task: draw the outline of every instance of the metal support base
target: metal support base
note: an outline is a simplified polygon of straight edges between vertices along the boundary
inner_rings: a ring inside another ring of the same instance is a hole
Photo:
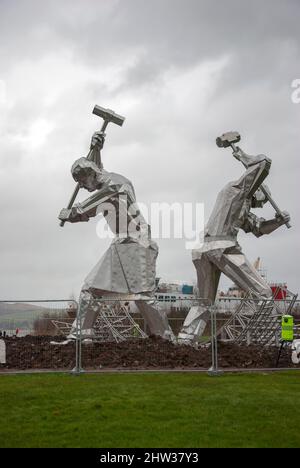
[[[224,372],[222,370],[211,367],[208,371],[208,375],[213,376],[220,376],[224,374]]]
[[[85,371],[81,368],[74,367],[70,372],[71,375],[77,376],[85,373]]]

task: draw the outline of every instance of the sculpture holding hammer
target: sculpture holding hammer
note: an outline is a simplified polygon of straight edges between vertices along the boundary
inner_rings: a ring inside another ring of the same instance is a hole
[[[104,144],[105,132],[106,128],[109,123],[112,122],[122,127],[125,118],[113,112],[112,110],[103,108],[99,106],[95,105],[92,113],[104,119],[100,132],[96,133],[94,138],[92,140],[90,151],[86,159],[92,161],[101,169],[102,167],[101,157],[99,145],[97,147],[97,138],[99,144],[101,139],[101,150]],[[79,191],[80,185],[78,181],[75,189],[68,204],[67,208],[69,211],[72,207]],[[66,221],[61,219],[60,226],[63,227]]]
[[[62,225],[66,222],[74,223],[86,221],[100,213],[104,216],[115,237],[110,247],[87,277],[80,295],[79,311],[81,319],[81,333],[83,337],[93,337],[93,326],[97,318],[101,304],[97,299],[102,298],[125,300],[129,295],[133,296],[136,305],[148,326],[151,334],[156,334],[168,339],[173,339],[173,334],[167,320],[166,315],[155,307],[153,297],[155,289],[155,270],[158,251],[157,245],[151,238],[150,227],[140,213],[136,201],[135,193],[132,183],[126,178],[119,174],[108,172],[103,168],[100,152],[104,145],[105,135],[104,131],[110,121],[121,126],[125,119],[112,111],[95,105],[93,113],[103,118],[104,122],[100,131],[94,133],[91,143],[91,148],[87,157],[78,159],[73,165],[71,171],[77,186],[71,198],[67,209],[63,209],[59,216]],[[73,206],[77,193],[81,187],[93,193],[89,198],[82,202]],[[68,338],[75,338],[76,324],[76,319]]]
[[[179,336],[179,341],[189,343],[197,340],[203,333],[209,318],[208,306],[212,305],[215,301],[221,273],[223,273],[235,283],[238,287],[246,292],[250,292],[259,299],[268,299],[272,297],[272,290],[265,280],[251,264],[243,253],[237,239],[240,228],[247,233],[251,232],[257,237],[271,233],[283,225],[290,227],[290,215],[286,212],[280,210],[272,198],[269,189],[263,183],[269,173],[271,161],[266,155],[251,156],[247,154],[234,144],[241,140],[238,132],[229,132],[216,139],[217,146],[224,148],[232,146],[233,156],[243,164],[246,170],[239,180],[228,183],[219,194],[215,205],[206,227],[203,247],[193,250],[192,257],[196,270],[200,301],[200,305],[191,308],[186,318]],[[258,217],[251,212],[251,208],[262,208],[269,201],[275,210],[276,214],[274,218],[269,220]]]

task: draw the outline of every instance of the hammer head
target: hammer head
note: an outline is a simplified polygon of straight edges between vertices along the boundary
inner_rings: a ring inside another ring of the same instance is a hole
[[[227,132],[225,133],[216,139],[216,143],[218,147],[222,148],[226,148],[240,141],[241,137],[239,133],[237,132]]]
[[[117,114],[113,111],[109,109],[106,109],[97,105],[96,104],[93,110],[93,114],[94,114],[104,119],[105,122],[112,122],[120,126],[122,126],[125,119],[125,117],[123,117]]]

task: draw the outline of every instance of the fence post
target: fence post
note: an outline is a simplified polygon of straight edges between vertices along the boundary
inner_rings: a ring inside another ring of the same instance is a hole
[[[80,304],[79,306],[77,302],[76,326],[75,351],[75,366],[71,372],[74,375],[79,375],[83,373],[81,355],[81,341],[82,343],[81,334],[81,309]]]
[[[208,369],[208,374],[212,376],[218,376],[222,374],[222,373],[223,372],[218,369],[218,357],[217,338],[217,334],[216,315],[216,308],[214,305],[210,307],[211,329],[211,346],[212,362],[212,366]]]
[[[81,315],[82,309],[80,305],[79,306],[79,372],[81,373],[85,372],[84,371],[82,367],[82,313]]]

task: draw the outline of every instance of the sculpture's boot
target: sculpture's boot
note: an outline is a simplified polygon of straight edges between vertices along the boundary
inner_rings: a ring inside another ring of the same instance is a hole
[[[142,316],[150,330],[150,334],[160,336],[165,339],[166,339],[176,343],[176,339],[172,330],[168,322],[165,312],[159,309],[154,299],[147,299],[147,296],[141,296],[141,300],[136,300],[135,303]]]
[[[193,306],[190,310],[185,320],[182,328],[178,336],[178,343],[191,344],[198,343],[199,339],[203,334],[209,319],[209,311],[207,308],[200,306]]]
[[[93,337],[94,335],[93,327],[99,313],[99,303],[94,300],[94,296],[90,291],[83,289],[81,292],[79,302],[79,306],[76,319],[74,321],[70,333],[67,337],[69,339],[76,339],[79,335],[83,338],[88,339]]]

